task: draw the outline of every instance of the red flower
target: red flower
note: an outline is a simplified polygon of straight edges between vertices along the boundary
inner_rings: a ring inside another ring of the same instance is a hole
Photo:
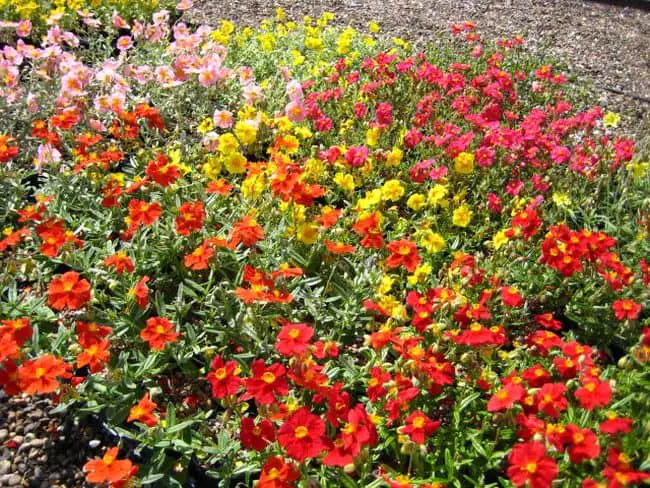
[[[144,341],[148,342],[152,350],[163,350],[168,342],[169,343],[178,342],[179,333],[173,332],[174,328],[174,324],[166,318],[160,317],[154,317],[147,319],[145,328],[141,331],[140,336]]]
[[[611,434],[627,433],[630,432],[633,421],[634,420],[630,418],[620,417],[614,412],[609,412],[606,414],[608,418],[600,424],[600,433]]]
[[[495,393],[488,402],[487,407],[488,412],[494,412],[509,409],[517,402],[519,402],[526,393],[526,390],[521,385],[510,382]]]
[[[0,134],[0,163],[5,163],[11,159],[13,159],[17,156],[19,152],[19,148],[16,144],[16,138],[2,134]]]
[[[80,279],[79,274],[73,271],[65,272],[60,278],[54,279],[50,282],[48,292],[48,302],[51,308],[62,311],[65,307],[73,311],[80,308],[91,299],[90,284],[86,279]]]
[[[211,370],[206,377],[211,384],[212,393],[215,398],[221,399],[231,395],[235,395],[244,381],[239,377],[240,369],[236,361],[232,361],[225,362],[222,357],[218,356],[211,361]]]
[[[189,254],[184,256],[184,264],[188,269],[197,270],[203,270],[208,268],[210,259],[214,256],[215,252],[208,244],[204,242],[201,246],[197,247],[193,252]]]
[[[282,356],[300,356],[306,352],[309,347],[309,343],[314,333],[314,329],[303,323],[289,323],[285,321],[285,324],[280,331],[277,338],[276,349]]]
[[[527,381],[528,385],[531,387],[541,387],[551,379],[550,373],[539,364],[537,364],[532,367],[525,370],[521,375],[523,379]]]
[[[108,350],[110,345],[108,339],[103,339],[100,341],[93,342],[87,345],[82,353],[77,356],[76,367],[81,368],[85,366],[89,367],[91,373],[97,373],[103,369],[110,356],[110,354]]]
[[[582,379],[582,386],[575,391],[574,395],[579,400],[581,407],[587,410],[592,410],[596,407],[602,407],[607,405],[611,402],[612,391],[609,381],[601,381],[596,378],[591,377],[587,377]]]
[[[385,262],[388,267],[392,269],[403,265],[409,272],[413,273],[421,261],[421,259],[418,254],[416,244],[408,239],[400,239],[389,243],[386,247],[392,254],[387,258]]]
[[[441,423],[440,421],[433,421],[421,411],[415,411],[408,416],[405,420],[405,426],[401,427],[401,432],[408,435],[412,441],[418,444],[425,444],[426,438],[437,431]]]
[[[612,303],[612,308],[614,312],[615,316],[618,320],[636,320],[639,316],[642,309],[642,306],[631,299],[619,299]]]
[[[519,292],[516,288],[512,287],[503,287],[501,290],[501,297],[502,301],[505,305],[509,307],[518,308],[524,305],[525,301],[523,296]]]
[[[337,242],[329,240],[324,240],[324,243],[328,251],[334,254],[340,255],[353,253],[357,249],[352,245],[347,245],[341,242]]]
[[[97,458],[90,460],[83,466],[83,470],[86,474],[86,481],[90,483],[115,483],[127,480],[133,477],[137,472],[137,467],[132,464],[130,460],[117,460],[119,449],[115,447],[108,449],[102,458]]]
[[[553,317],[552,313],[545,313],[543,314],[539,314],[534,317],[535,321],[542,327],[552,330],[561,330],[562,326],[561,322]]]
[[[159,203],[148,203],[137,199],[133,199],[129,203],[128,207],[129,211],[129,227],[136,227],[143,224],[146,225],[151,225],[162,215],[162,209]]]
[[[293,482],[299,479],[301,473],[294,464],[285,462],[281,456],[275,456],[269,458],[263,466],[257,488],[290,488],[295,486]]]
[[[327,447],[325,441],[325,423],[319,416],[312,414],[308,408],[302,407],[290,415],[285,421],[278,431],[278,440],[289,456],[301,462],[308,458],[316,457]]]
[[[136,405],[130,409],[129,417],[127,418],[127,422],[131,422],[138,421],[150,427],[155,426],[158,422],[158,417],[152,413],[158,405],[149,399],[149,393],[146,393]]]
[[[253,376],[245,380],[245,386],[246,392],[241,399],[254,398],[257,403],[263,405],[267,405],[276,402],[275,395],[284,396],[288,393],[288,385],[285,376],[286,370],[281,364],[275,363],[267,367],[262,359],[257,359],[252,362],[251,368]]]
[[[122,274],[125,272],[129,273],[133,272],[135,268],[133,262],[129,256],[123,251],[122,251],[105,258],[103,262],[105,266],[114,268],[117,274]]]
[[[252,247],[259,241],[265,238],[264,230],[257,222],[255,218],[246,214],[240,221],[234,224],[232,234],[232,240],[235,246],[240,243],[247,247]]]
[[[19,382],[18,367],[14,361],[10,359],[0,360],[0,385],[6,394],[10,396],[19,394],[21,392],[21,388]],[[0,351],[0,358],[2,353]]]
[[[185,202],[178,208],[178,216],[175,220],[177,233],[184,236],[189,236],[192,232],[201,230],[206,215],[202,202],[197,202],[193,203]]]
[[[222,178],[211,182],[207,184],[206,192],[211,194],[228,195],[232,191],[233,187],[232,185],[228,184],[226,180]]]
[[[528,442],[515,445],[512,450],[508,458],[509,466],[507,469],[507,475],[516,487],[520,487],[527,484],[531,488],[550,488],[559,471],[556,462],[550,457],[546,456],[546,451],[545,447],[542,443],[534,442]]]
[[[152,180],[164,187],[165,187],[172,183],[179,178],[181,174],[179,166],[169,162],[169,158],[161,153],[156,155],[155,160],[150,161],[147,166],[145,172]]]
[[[538,391],[535,397],[535,401],[537,402],[537,408],[544,413],[549,416],[557,418],[561,412],[567,409],[567,401],[564,395],[566,388],[564,384],[560,383],[547,383]]]
[[[12,335],[8,334],[3,334],[5,335],[0,335],[0,364],[6,360],[12,358],[18,358],[20,354],[20,348],[18,344],[14,339]]]
[[[45,394],[54,392],[60,387],[58,378],[69,378],[71,367],[61,359],[50,354],[46,354],[34,360],[26,360],[18,369],[19,382],[23,392],[29,394]]]
[[[600,454],[600,447],[598,443],[598,438],[594,432],[587,428],[583,429],[570,423],[566,428],[565,438],[569,446],[568,450],[571,462],[576,464],[585,460],[594,459]]]
[[[27,318],[19,318],[17,319],[0,321],[2,325],[0,328],[0,336],[5,335],[11,336],[18,346],[22,346],[26,341],[32,337],[32,333],[33,331],[30,325],[30,320]]]
[[[270,443],[275,441],[275,430],[272,424],[269,420],[263,418],[257,425],[251,417],[244,417],[241,421],[241,426],[240,439],[244,447],[248,449],[253,449],[258,451],[262,451]]]
[[[129,295],[135,297],[137,303],[140,309],[145,309],[149,302],[149,289],[147,284],[150,280],[149,276],[144,276],[134,287],[129,290]]]

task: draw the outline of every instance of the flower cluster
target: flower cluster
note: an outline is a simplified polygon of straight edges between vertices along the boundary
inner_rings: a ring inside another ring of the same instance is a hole
[[[367,33],[330,26],[332,15],[288,21],[283,11],[254,30],[223,21],[216,29],[185,23],[186,0],[143,18],[146,8],[105,0],[90,10],[76,5],[81,27],[62,11],[51,13],[38,43],[31,37],[29,20],[49,2],[39,2],[3,23],[16,37],[0,51],[0,92],[7,116],[0,119],[0,200],[2,209],[0,326],[0,384],[6,394],[51,394],[63,409],[91,408],[153,454],[137,467],[118,446],[84,465],[87,482],[126,486],[139,476],[172,484],[187,481],[190,461],[219,479],[267,488],[299,486],[531,486],[623,487],[647,480],[648,368],[650,361],[649,174],[632,141],[615,132],[616,115],[585,105],[563,73],[526,53],[521,37],[485,42],[470,21],[454,25],[444,47],[413,48],[406,40],[383,38],[374,22]]]

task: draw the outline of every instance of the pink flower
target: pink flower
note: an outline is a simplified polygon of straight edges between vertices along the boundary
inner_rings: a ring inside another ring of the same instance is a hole
[[[133,42],[131,37],[127,35],[118,38],[117,41],[116,46],[118,50],[122,52],[126,51],[132,47],[133,46]]]
[[[30,34],[32,29],[32,25],[31,21],[27,20],[23,20],[19,22],[16,28],[16,35],[19,37],[28,37]]]
[[[189,9],[193,7],[193,3],[192,0],[182,0],[176,5],[176,9],[180,11],[184,11]]]
[[[230,128],[233,124],[233,119],[232,112],[225,110],[221,110],[217,109],[214,113],[213,118],[214,126],[224,129]]]
[[[291,121],[296,122],[301,122],[305,120],[307,116],[307,110],[305,105],[301,101],[297,100],[293,100],[288,103],[285,109],[286,115]]]

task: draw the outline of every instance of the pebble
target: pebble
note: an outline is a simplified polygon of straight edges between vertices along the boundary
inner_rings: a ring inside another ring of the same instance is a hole
[[[88,444],[90,448],[95,449],[101,445],[101,442],[102,441],[94,439],[96,440],[91,440]]]
[[[4,443],[9,436],[9,431],[6,429],[0,429],[0,443]]]
[[[0,476],[2,476],[8,473],[11,467],[11,463],[9,460],[5,459],[0,461]]]
[[[0,478],[0,483],[4,486],[13,486],[20,485],[22,481],[22,477],[20,475],[16,474],[8,474],[1,477]]]

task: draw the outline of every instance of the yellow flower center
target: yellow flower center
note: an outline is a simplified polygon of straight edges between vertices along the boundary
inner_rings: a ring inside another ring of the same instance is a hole
[[[264,382],[268,384],[275,382],[276,378],[276,376],[271,372],[265,372],[261,377]]]
[[[294,430],[294,434],[297,439],[302,439],[308,435],[309,433],[307,427],[303,426],[299,426]]]

